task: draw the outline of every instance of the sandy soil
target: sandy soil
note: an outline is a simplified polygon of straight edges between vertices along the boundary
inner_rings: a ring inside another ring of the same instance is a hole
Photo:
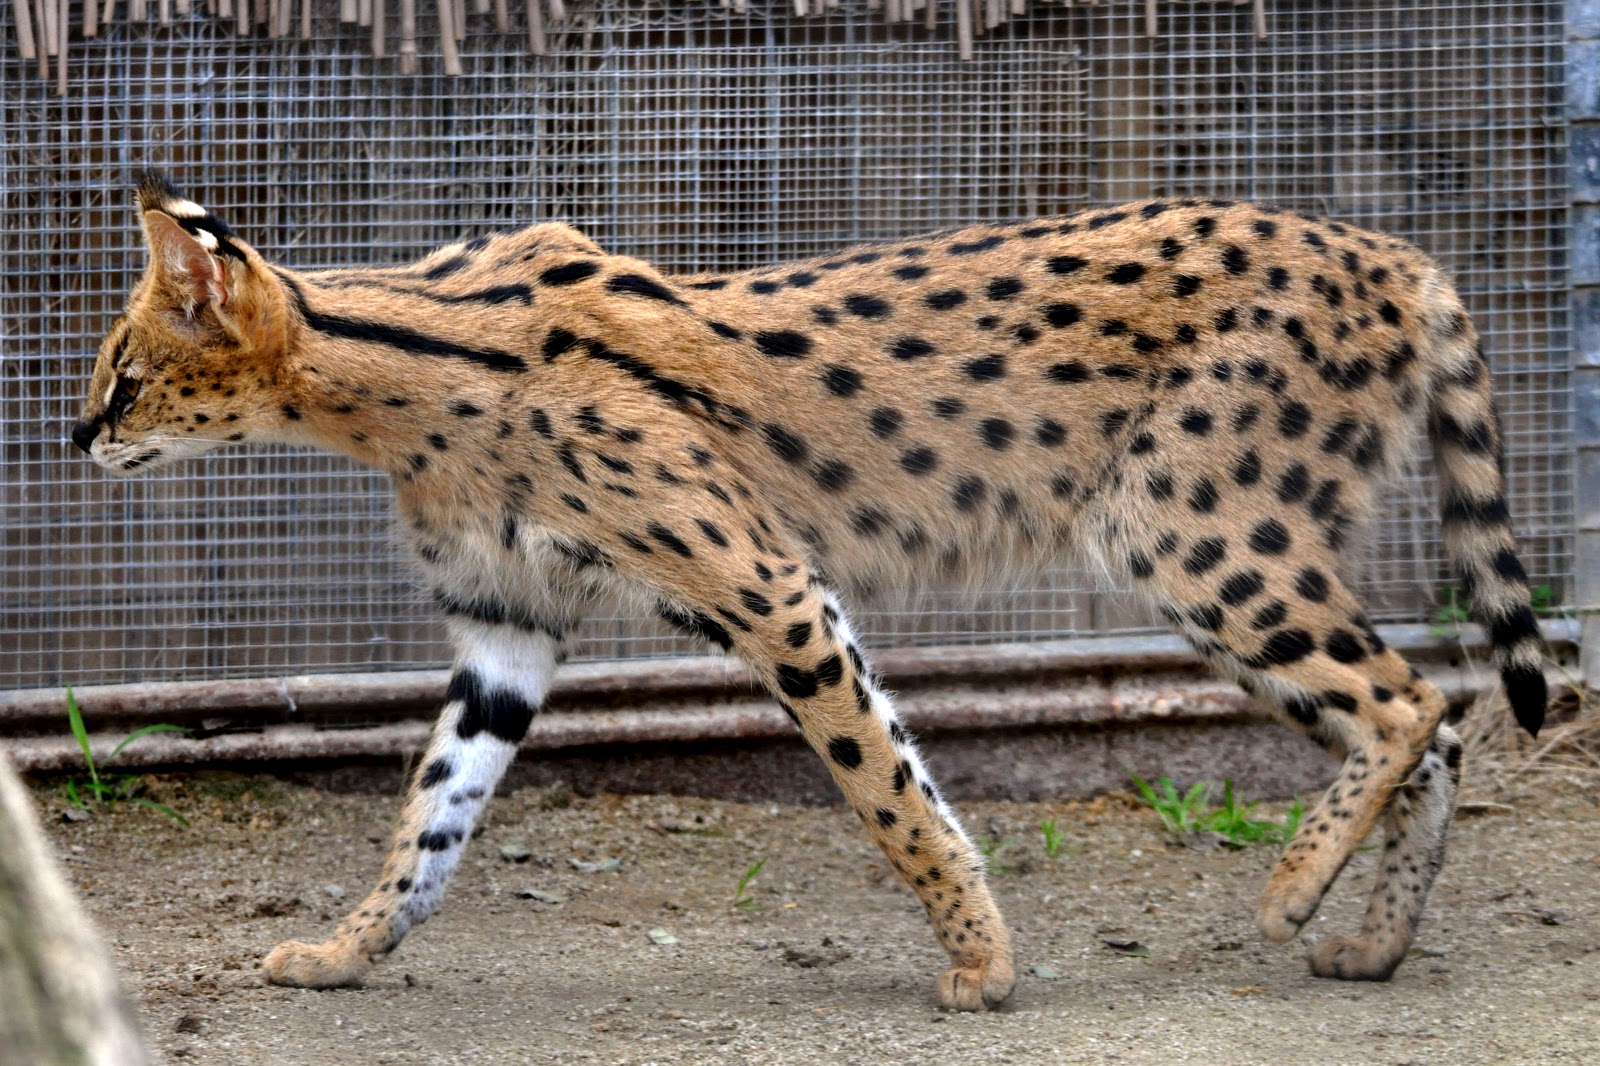
[[[1558,781],[1511,798],[1513,809],[1462,818],[1415,956],[1388,985],[1347,985],[1310,978],[1300,944],[1273,948],[1255,934],[1251,907],[1274,856],[1270,850],[1191,849],[1164,837],[1153,815],[1114,798],[1089,804],[966,804],[963,817],[977,834],[998,841],[996,892],[1019,940],[1021,979],[1007,1010],[991,1015],[947,1015],[935,1009],[932,984],[944,964],[918,909],[846,811],[637,796],[572,797],[563,790],[523,790],[499,799],[457,874],[442,913],[416,932],[361,990],[315,992],[264,987],[259,958],[282,938],[323,936],[378,870],[394,797],[331,792],[264,778],[209,776],[156,783],[155,790],[194,819],[188,831],[140,808],[64,823],[55,793],[39,793],[70,874],[113,945],[152,1041],[172,1063],[300,1064],[1092,1062],[1330,1064],[1600,1062],[1600,797]],[[1374,858],[1360,854],[1309,933],[1353,929]],[[766,857],[751,891],[759,910],[730,905],[740,873]],[[1037,824],[1053,815],[1065,832],[1065,848],[1049,859]],[[1105,941],[1136,941],[1148,956],[1126,954]],[[527,848],[521,864],[501,856],[504,845]]]

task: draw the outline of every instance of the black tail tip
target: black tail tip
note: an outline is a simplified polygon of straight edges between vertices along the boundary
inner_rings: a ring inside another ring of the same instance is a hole
[[[1548,697],[1546,681],[1541,668],[1527,665],[1513,665],[1505,668],[1501,673],[1506,695],[1518,723],[1532,736],[1537,736],[1544,722]]]

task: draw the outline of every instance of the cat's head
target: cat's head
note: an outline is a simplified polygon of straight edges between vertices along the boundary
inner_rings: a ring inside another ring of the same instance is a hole
[[[138,203],[148,255],[146,269],[100,347],[82,416],[70,433],[73,442],[109,472],[129,475],[251,437],[276,436],[269,432],[286,417],[274,397],[285,345],[286,311],[283,294],[264,261],[220,220],[186,198],[163,176],[148,173],[139,184]]]

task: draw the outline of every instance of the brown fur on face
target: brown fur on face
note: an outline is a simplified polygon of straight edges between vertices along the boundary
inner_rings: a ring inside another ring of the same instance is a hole
[[[1314,973],[1352,979],[1385,979],[1405,955],[1441,859],[1461,748],[1440,725],[1444,698],[1383,643],[1342,575],[1381,488],[1425,430],[1439,469],[1444,541],[1489,632],[1518,720],[1535,730],[1544,711],[1543,650],[1511,534],[1489,376],[1472,325],[1447,277],[1414,246],[1334,222],[1248,204],[1166,200],[1014,225],[983,225],[730,276],[668,277],[556,223],[451,245],[408,267],[297,273],[271,266],[169,186],[151,181],[140,192],[153,265],[103,350],[79,443],[119,473],[198,452],[232,437],[313,442],[389,472],[401,525],[458,649],[450,694],[411,790],[380,884],[324,945],[284,943],[264,961],[269,981],[320,987],[353,983],[436,906],[476,817],[540,704],[577,622],[603,595],[627,594],[676,627],[742,656],[828,765],[845,797],[922,904],[953,965],[938,985],[944,1006],[975,1010],[1004,1001],[1015,977],[1009,935],[984,881],[984,863],[946,804],[855,641],[841,597],[852,588],[902,589],[934,576],[979,579],[1079,555],[1143,595],[1211,663],[1343,761],[1334,784],[1307,816],[1260,899],[1258,923],[1273,941],[1297,935],[1369,828],[1383,823],[1399,865],[1381,876],[1360,936],[1327,943],[1311,957]],[[144,382],[137,400],[117,400],[118,378]]]
[[[140,190],[141,220],[150,254],[146,271],[100,349],[92,375],[88,399],[72,437],[108,471],[125,475],[200,454],[227,442],[281,440],[286,419],[276,396],[280,395],[289,321],[282,293],[258,254],[164,182],[148,178]]]

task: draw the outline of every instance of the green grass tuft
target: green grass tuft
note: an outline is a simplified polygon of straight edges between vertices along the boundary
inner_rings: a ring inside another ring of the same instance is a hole
[[[1137,775],[1129,775],[1146,803],[1154,809],[1169,832],[1180,837],[1196,833],[1216,833],[1230,846],[1243,847],[1258,844],[1287,845],[1297,829],[1304,812],[1304,804],[1297,798],[1288,806],[1283,822],[1258,819],[1251,816],[1258,803],[1241,803],[1235,795],[1230,779],[1224,779],[1222,806],[1207,810],[1213,786],[1209,782],[1197,781],[1181,796],[1169,776],[1158,777],[1154,787]]]
[[[91,801],[101,806],[109,806],[118,802],[128,802],[155,810],[187,827],[191,823],[176,810],[145,797],[133,795],[132,790],[140,784],[139,776],[132,774],[102,775],[92,754],[86,727],[72,689],[68,686],[66,693],[69,726],[81,749],[89,774],[88,778],[71,777],[64,782],[64,792],[69,802],[81,809],[89,809]],[[115,746],[107,760],[113,759],[132,743],[146,736],[161,732],[190,733],[186,728],[166,723],[158,723],[142,727],[130,734]]]
[[[738,882],[732,904],[734,908],[753,913],[760,913],[760,903],[747,891],[749,887],[759,874],[767,862],[767,858],[763,857],[750,865],[744,872]]]

